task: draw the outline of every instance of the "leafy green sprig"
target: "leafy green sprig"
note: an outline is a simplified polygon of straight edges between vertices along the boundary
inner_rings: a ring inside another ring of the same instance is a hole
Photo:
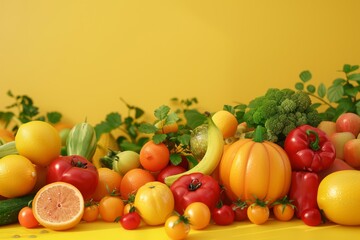
[[[11,123],[15,123],[12,131],[16,132],[19,126],[24,123],[35,120],[45,121],[54,124],[60,122],[62,114],[56,111],[48,112],[44,115],[40,115],[39,107],[35,105],[33,99],[26,95],[14,95],[11,90],[8,90],[7,95],[15,101],[10,105],[6,106],[6,109],[9,109],[9,111],[0,111],[0,120],[4,121],[6,128]]]
[[[335,121],[342,113],[351,112],[360,115],[360,101],[359,97],[360,87],[360,73],[355,71],[359,70],[359,65],[344,64],[342,68],[339,72],[343,73],[343,77],[336,78],[328,88],[324,83],[320,83],[317,87],[309,82],[312,78],[311,72],[307,70],[303,71],[299,74],[300,81],[295,83],[295,89],[306,92],[311,97],[317,100],[319,102],[314,104],[314,107],[324,106],[325,110],[320,113],[323,120]]]
[[[106,115],[106,119],[95,125],[95,131],[98,140],[102,134],[106,133],[110,133],[118,129],[121,132],[117,138],[117,142],[119,146],[121,151],[130,150],[139,152],[141,148],[150,138],[146,136],[141,136],[139,129],[139,127],[143,122],[142,118],[145,112],[139,107],[126,103],[121,97],[121,101],[126,105],[128,112],[125,118],[118,112],[112,112]]]

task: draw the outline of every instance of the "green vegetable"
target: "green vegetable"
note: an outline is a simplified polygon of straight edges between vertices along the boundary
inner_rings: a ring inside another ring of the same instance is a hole
[[[82,122],[84,123],[79,123],[74,126],[70,131],[67,137],[66,143],[66,147],[67,155],[78,155],[82,156],[91,162],[97,146],[97,140],[95,130],[92,126],[86,122]]]
[[[285,139],[286,135],[293,129],[300,125],[307,124],[313,126],[317,126],[321,120],[320,115],[317,110],[313,105],[309,95],[304,92],[287,89],[269,88],[264,96],[257,97],[250,102],[243,116],[243,120],[247,123],[248,127],[256,128],[258,126],[263,126],[266,130],[266,136],[265,140],[281,144]]]
[[[351,112],[360,115],[360,101],[359,97],[360,87],[360,73],[355,71],[359,69],[359,65],[353,65],[345,64],[340,71],[344,77],[336,78],[328,88],[321,82],[317,87],[308,82],[313,78],[311,72],[307,70],[301,72],[299,76],[301,81],[295,84],[295,89],[303,91],[311,97],[319,101],[318,106],[325,106],[325,111],[321,113],[321,118],[324,120],[336,121],[336,120],[342,113]]]
[[[31,195],[27,195],[20,197],[3,200],[0,201],[0,226],[15,223],[19,222],[18,221],[18,214],[23,207],[28,206],[29,202],[33,199],[34,195],[30,194]]]
[[[11,141],[11,142],[6,143],[2,145],[0,145],[0,158],[4,157],[11,154],[18,154],[18,152],[16,148],[15,141]]]

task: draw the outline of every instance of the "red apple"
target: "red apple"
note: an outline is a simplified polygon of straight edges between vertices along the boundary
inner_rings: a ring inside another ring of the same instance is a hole
[[[340,115],[336,121],[336,131],[339,132],[350,132],[355,136],[357,136],[360,132],[360,116],[354,113],[344,113]]]
[[[344,146],[346,142],[352,139],[355,139],[355,137],[353,133],[349,132],[338,132],[334,133],[329,137],[330,141],[334,144],[336,152],[336,157],[341,159],[344,160]]]

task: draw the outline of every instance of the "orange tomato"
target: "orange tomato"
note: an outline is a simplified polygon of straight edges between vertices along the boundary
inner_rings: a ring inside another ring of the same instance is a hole
[[[99,216],[99,208],[97,204],[90,204],[90,205],[85,207],[84,212],[82,219],[83,220],[87,222],[93,222],[97,220]]]
[[[144,169],[138,168],[136,168],[129,171],[123,176],[120,187],[120,192],[123,199],[127,200],[131,194],[135,194],[140,187],[149,182],[155,181],[155,177],[148,171]]]
[[[282,221],[288,221],[292,219],[294,215],[294,206],[290,204],[276,204],[278,205],[274,205],[272,209],[273,211],[273,213],[276,219]]]
[[[100,201],[103,197],[111,194],[112,193],[119,193],[122,180],[122,176],[118,173],[108,168],[102,167],[104,168],[98,168],[98,172],[99,176],[98,184],[94,194],[93,193],[92,199],[95,201]]]
[[[122,199],[120,197],[116,196],[104,196],[99,203],[99,213],[104,222],[113,222],[123,215],[124,209],[124,203]]]
[[[280,146],[274,143],[266,141],[260,142],[256,142],[251,139],[240,139],[232,144],[224,151],[219,168],[219,175],[220,181],[226,190],[227,194],[232,201],[239,199],[243,201],[253,201],[257,198],[266,201],[270,204],[275,200],[284,197],[287,193],[290,187],[291,179],[291,165],[286,153]]]
[[[140,163],[143,167],[143,168],[152,172],[156,172],[161,170],[167,166],[170,160],[170,152],[166,145],[162,143],[157,144],[151,140],[150,140],[142,146],[139,157]]]

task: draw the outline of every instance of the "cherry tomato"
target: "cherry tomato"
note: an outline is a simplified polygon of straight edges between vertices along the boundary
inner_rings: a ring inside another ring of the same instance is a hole
[[[269,219],[269,215],[270,215],[268,206],[265,204],[260,204],[254,203],[249,206],[247,210],[247,215],[250,221],[255,224],[259,225],[264,223]]]
[[[121,217],[120,222],[123,228],[128,230],[132,230],[138,228],[141,222],[141,218],[139,214],[135,211],[131,211],[125,214]]]
[[[21,209],[18,215],[18,220],[21,226],[28,228],[34,228],[39,226],[39,223],[34,216],[33,213],[32,209],[30,207],[26,206]]]
[[[211,212],[208,206],[205,204],[201,202],[193,202],[187,206],[184,212],[184,216],[188,217],[188,218],[190,222],[190,227],[197,230],[206,228],[209,224],[211,219]]]
[[[294,205],[290,204],[277,204],[273,206],[273,213],[276,219],[282,221],[288,221],[292,219],[294,215]]]
[[[93,222],[97,220],[99,215],[99,208],[97,204],[91,204],[85,207],[82,219],[83,220],[87,222]]]
[[[165,224],[165,231],[168,237],[173,240],[180,240],[184,239],[188,236],[190,229],[189,223],[187,221],[186,217],[182,216],[174,215],[166,219]]]
[[[230,205],[221,204],[217,206],[212,210],[212,218],[215,224],[220,225],[229,225],[233,223],[235,219],[235,215],[234,211]]]
[[[234,202],[230,205],[232,208],[235,214],[235,221],[243,221],[247,219],[247,209],[248,207],[246,202],[244,201],[239,200],[235,202]]]
[[[310,209],[304,210],[301,216],[302,221],[307,225],[310,226],[316,226],[321,224],[322,222],[322,218],[321,213],[319,209],[313,208],[314,209]]]
[[[99,213],[102,219],[107,222],[113,222],[123,215],[124,204],[122,199],[121,198],[117,196],[113,196],[109,195],[102,198],[99,203]]]

